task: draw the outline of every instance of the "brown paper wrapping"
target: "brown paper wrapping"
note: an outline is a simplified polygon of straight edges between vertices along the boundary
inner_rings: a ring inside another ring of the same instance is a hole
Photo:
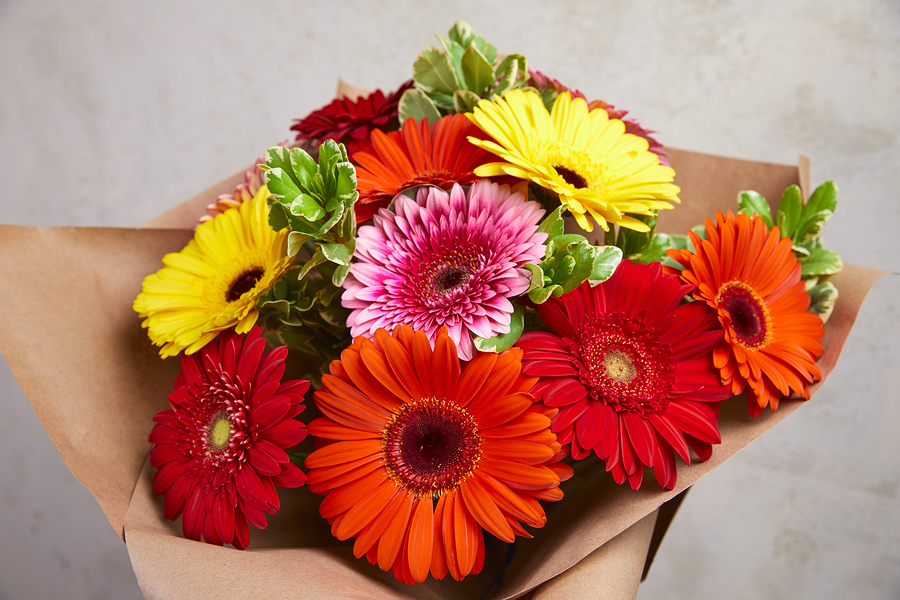
[[[157,217],[141,229],[0,227],[0,348],[65,463],[95,497],[115,529],[125,538],[140,587],[148,599],[198,599],[219,597],[274,598],[462,598],[567,597],[634,598],[645,563],[649,563],[672,515],[672,505],[665,506],[657,523],[657,510],[802,405],[802,400],[786,399],[778,410],[750,419],[741,398],[724,403],[720,427],[723,441],[706,463],[678,466],[678,487],[670,491],[660,490],[651,477],[638,492],[615,484],[595,461],[583,461],[576,466],[576,476],[564,485],[565,499],[547,506],[548,525],[514,545],[490,546],[484,573],[461,582],[450,580],[407,586],[352,555],[351,543],[335,541],[317,512],[319,498],[304,489],[282,491],[283,508],[265,531],[253,531],[250,549],[243,552],[182,539],[179,524],[163,520],[161,499],[152,495],[152,470],[146,462],[152,415],[164,408],[178,367],[177,360],[160,361],[131,306],[145,276],[160,269],[163,254],[181,249],[191,237],[189,228],[214,196],[231,190],[240,179],[239,173]],[[787,185],[802,182],[808,194],[808,160],[801,157],[801,168],[737,160],[671,149],[683,205],[660,214],[660,231],[682,232],[720,209],[734,208],[738,191],[752,188],[775,200]],[[823,379],[831,373],[865,296],[883,272],[850,265],[832,279],[841,294],[825,332],[825,352],[819,362]]]

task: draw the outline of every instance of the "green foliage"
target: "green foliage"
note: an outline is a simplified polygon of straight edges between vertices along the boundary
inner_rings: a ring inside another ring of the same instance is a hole
[[[831,315],[838,295],[838,290],[831,282],[821,282],[808,289],[811,301],[809,311],[819,315],[823,322],[826,322]]]
[[[466,21],[458,21],[451,27],[447,38],[439,37],[442,47],[428,46],[419,54],[413,65],[413,76],[415,88],[405,91],[399,102],[399,115],[401,122],[411,117],[416,120],[427,119],[432,123],[442,116],[471,111],[480,99],[487,98],[494,94],[501,95],[505,90],[523,87],[528,79],[527,61],[524,56],[516,54],[508,55],[498,61],[497,50],[480,35],[475,33]]]
[[[622,258],[622,249],[612,246],[596,246],[590,243],[580,234],[565,234],[562,214],[566,206],[562,205],[550,213],[539,226],[539,230],[548,234],[545,257],[540,265],[529,264],[525,266],[532,274],[531,286],[526,292],[530,300],[536,304],[542,304],[552,296],[558,297],[576,288],[586,280],[593,286],[607,279],[612,275]]]
[[[263,169],[270,194],[269,202],[270,210],[269,224],[276,231],[288,228],[288,254],[295,258],[295,264],[258,303],[270,341],[310,355],[309,364],[335,359],[350,340],[346,319],[350,312],[340,305],[341,286],[347,276],[356,244],[356,228],[354,205],[358,197],[355,168],[349,161],[344,146],[328,139],[319,149],[318,162],[302,149],[275,147],[269,149]]]

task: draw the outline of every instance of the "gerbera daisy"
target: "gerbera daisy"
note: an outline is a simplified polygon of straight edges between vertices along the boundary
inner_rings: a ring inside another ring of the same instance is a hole
[[[162,357],[174,356],[183,350],[190,355],[212,341],[220,331],[233,327],[240,333],[246,333],[255,324],[258,314],[256,306],[258,300],[290,266],[291,258],[287,256],[287,229],[275,233],[268,224],[267,188],[263,185],[251,202],[245,202],[198,226],[191,241],[181,252],[167,254],[163,259],[164,267],[156,273],[145,278],[142,291],[135,300],[133,307],[144,320],[142,324],[154,344],[162,347],[160,353]]]
[[[398,104],[403,92],[412,87],[413,81],[409,80],[398,89],[387,96],[380,90],[354,100],[343,98],[336,99],[329,104],[313,112],[304,118],[296,120],[291,129],[298,132],[296,138],[297,143],[313,141],[317,145],[328,138],[346,144],[350,154],[365,150],[370,147],[369,135],[373,130],[392,130],[398,128]]]
[[[481,570],[484,557],[483,530],[509,543],[516,535],[531,537],[522,526],[541,527],[547,519],[538,500],[555,501],[563,497],[558,485],[573,473],[561,460],[566,453],[548,428],[555,410],[536,404],[529,391],[537,378],[521,376],[521,351],[514,348],[500,354],[482,352],[462,369],[452,339],[442,330],[432,347],[425,333],[403,326],[390,335],[381,328],[371,340],[358,337],[331,367],[314,399],[324,416],[310,423],[309,430],[317,439],[317,448],[306,460],[310,490],[324,496],[319,512],[332,525],[332,533],[341,541],[355,536],[354,552],[407,583],[424,581],[429,572],[438,580],[449,572],[456,580]]]
[[[350,159],[357,164],[357,185],[360,196],[356,206],[357,223],[369,220],[379,208],[386,207],[399,192],[420,185],[434,185],[448,191],[453,184],[468,185],[480,179],[473,172],[476,167],[488,161],[491,153],[469,143],[467,136],[483,136],[480,130],[461,113],[441,118],[431,127],[425,118],[417,123],[411,118],[404,122],[400,131],[385,133],[373,130],[371,138],[371,150],[350,155]]]
[[[679,202],[677,195],[679,188],[673,184],[674,170],[660,164],[657,156],[648,150],[647,140],[625,133],[625,125],[619,120],[609,118],[603,109],[589,110],[586,102],[567,93],[560,94],[549,113],[536,90],[511,90],[493,101],[481,100],[469,116],[493,141],[469,137],[470,142],[499,156],[504,162],[488,163],[475,169],[476,175],[484,177],[507,175],[532,181],[558,195],[581,227],[588,231],[594,230],[588,215],[606,231],[611,224],[641,231],[649,231],[647,224],[623,213],[646,215],[657,209],[671,208],[670,202]]]
[[[661,165],[669,166],[667,160],[670,156],[665,150],[662,144],[655,139],[652,135],[655,131],[644,129],[637,120],[626,117],[628,110],[616,109],[613,105],[600,100],[589,101],[583,92],[566,86],[556,79],[552,78],[537,70],[529,67],[529,79],[527,85],[533,87],[543,94],[546,107],[550,105],[549,99],[557,96],[561,93],[568,91],[573,98],[581,98],[588,102],[589,111],[598,108],[604,109],[610,119],[620,119],[625,125],[625,132],[647,139],[649,151],[657,155]]]
[[[303,411],[303,396],[310,384],[304,380],[281,381],[288,348],[281,347],[264,354],[265,342],[261,335],[262,328],[256,327],[245,336],[228,331],[193,355],[182,355],[182,369],[168,398],[171,409],[160,411],[154,418],[156,424],[150,435],[152,466],[158,469],[154,477],[154,492],[164,496],[164,516],[172,520],[183,514],[182,526],[185,537],[218,545],[229,543],[242,550],[249,544],[249,524],[260,529],[267,527],[266,514],[274,514],[280,507],[276,486],[292,488],[302,486],[306,480],[304,473],[292,463],[284,450],[297,444],[306,437],[306,427],[294,418]]]
[[[359,228],[354,262],[344,283],[343,306],[352,310],[347,322],[353,336],[372,336],[377,329],[404,324],[424,331],[433,341],[440,327],[446,326],[463,359],[468,361],[475,353],[472,335],[489,338],[509,332],[514,307],[509,299],[528,290],[531,274],[523,265],[542,262],[547,234],[536,232],[543,211],[536,202],[525,202],[523,193],[511,193],[510,187],[480,180],[466,192],[456,183],[449,193],[437,188],[420,188],[416,201],[401,195],[396,199],[393,212],[383,209],[374,217],[373,225]]]
[[[736,216],[729,211],[727,216],[718,211],[715,223],[706,219],[707,241],[690,232],[696,252],[669,250],[669,255],[685,267],[681,278],[696,287],[694,297],[705,302],[717,311],[719,321],[725,332],[724,339],[714,352],[715,365],[720,371],[722,380],[737,395],[747,387],[747,405],[751,415],[758,416],[766,405],[776,410],[781,396],[794,392],[809,399],[808,384],[822,377],[815,359],[824,352],[820,341],[824,334],[821,318],[807,311],[811,302],[801,278],[801,266],[792,252],[791,238],[781,238],[778,226],[769,230],[762,218],[741,213]]]
[[[711,455],[711,444],[721,443],[716,421],[720,413],[717,402],[731,397],[728,389],[721,384],[712,360],[712,349],[722,338],[713,313],[703,303],[678,304],[692,287],[680,284],[677,275],[664,276],[658,262],[645,265],[624,260],[610,279],[592,288],[586,283],[569,293],[537,307],[539,314],[552,333],[538,332],[525,333],[516,344],[523,349],[524,373],[542,377],[532,393],[546,404],[560,410],[551,427],[563,444],[570,443],[573,458],[582,459],[595,452],[619,484],[627,478],[633,490],[641,486],[644,465],[652,467],[660,485],[671,490],[676,484],[675,452],[690,464],[689,447],[704,461]]]

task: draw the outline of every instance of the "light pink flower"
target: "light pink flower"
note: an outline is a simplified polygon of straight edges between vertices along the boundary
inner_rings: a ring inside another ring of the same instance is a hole
[[[447,327],[462,359],[470,360],[475,352],[473,336],[488,338],[509,332],[513,306],[509,299],[526,291],[530,283],[530,273],[523,265],[542,262],[547,234],[536,231],[544,212],[536,202],[526,201],[523,194],[512,192],[509,187],[483,180],[474,184],[467,193],[457,184],[449,193],[437,188],[420,188],[416,201],[401,195],[394,200],[394,212],[382,208],[374,217],[373,224],[359,228],[354,263],[344,284],[342,305],[353,310],[347,322],[353,336],[371,337],[377,329],[383,327],[390,331],[397,325],[404,324],[425,332],[433,343],[441,326]]]

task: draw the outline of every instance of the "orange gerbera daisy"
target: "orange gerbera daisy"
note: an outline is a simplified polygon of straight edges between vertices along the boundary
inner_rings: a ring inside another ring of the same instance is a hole
[[[531,537],[522,526],[542,527],[547,518],[538,500],[555,501],[563,497],[558,484],[572,475],[572,469],[559,461],[567,454],[548,427],[557,410],[536,404],[529,391],[538,378],[522,376],[521,349],[479,354],[462,370],[455,346],[445,330],[438,334],[433,350],[425,333],[401,325],[391,334],[380,328],[372,340],[358,337],[330,367],[331,374],[322,376],[323,387],[313,397],[324,416],[310,423],[309,431],[318,438],[317,448],[307,459],[309,489],[324,496],[319,513],[331,523],[333,535],[342,540],[355,536],[354,551],[406,583],[423,582],[429,572],[438,580],[450,573],[457,580],[481,570],[484,559],[483,530],[509,543],[518,535]]]
[[[351,160],[359,165],[357,169],[357,182],[359,197],[356,207],[357,222],[368,221],[380,208],[387,207],[398,193],[419,185],[433,185],[449,191],[453,184],[467,185],[481,179],[474,174],[474,168],[489,161],[492,154],[468,142],[468,136],[483,138],[484,134],[461,113],[440,118],[432,127],[426,119],[416,122],[411,117],[405,121],[400,130],[386,133],[374,129],[371,135],[371,149],[350,155]]]
[[[758,416],[766,405],[776,410],[781,396],[794,392],[809,399],[808,384],[822,377],[815,359],[824,352],[820,341],[824,334],[821,318],[808,311],[810,300],[801,277],[801,266],[793,254],[791,238],[781,237],[778,227],[769,230],[762,218],[743,214],[733,215],[730,210],[727,215],[717,212],[716,223],[706,219],[707,240],[701,240],[694,232],[690,233],[696,253],[683,250],[668,250],[669,255],[685,267],[681,279],[695,286],[694,298],[705,302],[717,310],[720,323],[725,332],[723,341],[714,351],[714,364],[720,371],[722,382],[731,386],[733,394],[739,394],[747,387],[748,410],[752,416]]]

